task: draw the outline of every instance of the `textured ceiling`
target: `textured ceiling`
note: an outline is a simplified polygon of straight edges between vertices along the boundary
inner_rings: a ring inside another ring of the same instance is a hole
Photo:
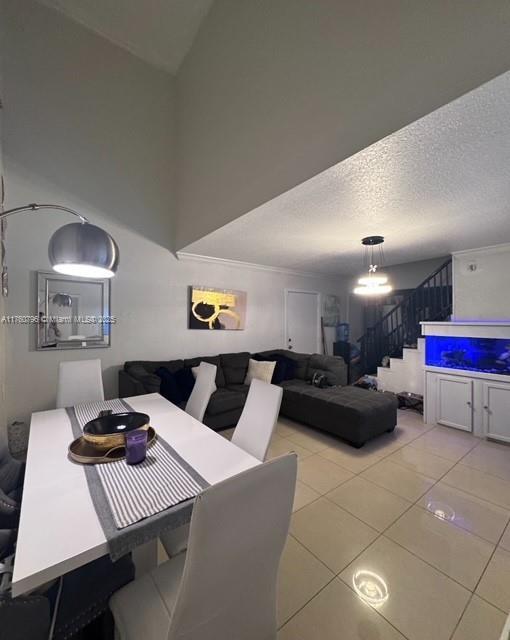
[[[364,235],[385,235],[386,265],[443,256],[453,251],[510,241],[510,72],[421,119],[183,249],[191,253],[286,268],[336,274],[358,272],[362,255],[360,240]]]
[[[148,62],[172,73],[176,72],[192,44],[201,22],[212,5],[213,0],[38,0],[43,4],[56,9],[78,22]]]

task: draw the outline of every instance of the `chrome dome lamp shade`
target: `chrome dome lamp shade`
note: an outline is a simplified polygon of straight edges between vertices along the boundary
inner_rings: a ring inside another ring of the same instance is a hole
[[[69,213],[78,218],[80,222],[68,224],[58,229],[50,239],[48,250],[49,259],[53,269],[59,273],[73,276],[91,278],[110,278],[114,276],[117,270],[119,261],[119,249],[113,238],[104,230],[90,223],[83,215],[72,209],[61,205],[33,203],[3,211],[0,205],[0,220],[12,215],[23,212],[34,212],[43,209],[51,209]],[[7,277],[7,268],[4,262],[4,250],[1,254],[2,279],[2,295],[6,296],[8,292]],[[1,243],[3,248],[5,228],[2,223],[1,228]]]
[[[53,269],[59,273],[80,277],[97,278],[110,278],[114,276],[117,270],[119,258],[118,246],[110,235],[101,228],[89,223],[78,222],[68,224],[58,229],[51,237],[48,248],[49,259]]]

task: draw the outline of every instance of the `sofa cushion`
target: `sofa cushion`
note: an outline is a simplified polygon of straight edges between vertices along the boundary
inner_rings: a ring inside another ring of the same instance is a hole
[[[161,380],[155,373],[149,372],[142,364],[133,364],[126,372],[141,383],[145,392],[148,393],[160,393],[160,388]]]
[[[160,388],[159,393],[165,398],[174,404],[178,405],[183,402],[183,395],[177,380],[176,372],[172,372],[165,367],[159,367],[157,370],[155,375],[159,377],[160,381]]]
[[[177,380],[177,383],[181,391],[182,396],[182,400],[186,402],[189,398],[193,389],[195,382],[195,377],[194,377],[191,369],[187,367],[183,367],[183,368],[177,371],[175,375]]]
[[[124,370],[134,377],[139,377],[132,371],[141,371],[140,367],[145,370],[146,373],[151,374],[155,374],[155,372],[158,368],[163,367],[167,368],[170,372],[174,372],[183,367],[185,362],[181,359],[166,361],[127,361],[124,365]]]
[[[307,377],[310,381],[316,372],[323,374],[326,378],[329,385],[347,385],[347,368],[343,359],[343,358],[336,356],[330,356],[317,354],[313,354],[310,359]]]
[[[241,384],[237,384],[233,385],[229,385],[226,387],[228,390],[245,393],[244,394],[246,395],[248,393],[249,389],[249,385]]]
[[[220,357],[221,365],[225,379],[225,383],[227,386],[235,384],[242,384],[246,376],[250,354],[247,352],[237,353],[221,354]]]
[[[282,349],[276,349],[267,351],[259,352],[259,356],[270,356],[275,357],[276,355],[285,357],[294,362],[296,367],[294,373],[294,377],[299,379],[306,380],[308,375],[308,368],[311,354],[304,354]]]
[[[298,391],[303,390],[311,386],[310,383],[303,380],[297,379],[290,380],[284,380],[280,385],[283,389],[288,390],[296,390]]]
[[[215,381],[217,388],[221,388],[225,387],[225,379],[221,365],[220,356],[208,356],[206,357],[197,357],[189,359],[184,359],[184,367],[190,368],[198,366],[202,361],[210,363],[216,366],[217,368],[216,378]]]
[[[222,387],[212,394],[207,409],[207,413],[211,415],[215,415],[227,412],[233,410],[243,408],[246,398],[246,393],[239,391],[233,391]]]

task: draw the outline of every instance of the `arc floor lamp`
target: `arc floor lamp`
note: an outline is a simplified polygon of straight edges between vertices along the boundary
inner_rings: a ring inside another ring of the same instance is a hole
[[[59,228],[50,239],[48,249],[49,259],[53,269],[59,273],[80,277],[97,278],[109,278],[114,276],[117,270],[119,261],[119,249],[113,238],[105,231],[99,227],[92,224],[81,214],[74,210],[61,205],[32,203],[0,212],[0,222],[12,215],[23,212],[33,212],[45,209],[49,209],[67,212],[78,218],[80,222],[70,223]],[[2,236],[2,267],[4,253],[3,240]],[[6,289],[6,282],[2,283]]]

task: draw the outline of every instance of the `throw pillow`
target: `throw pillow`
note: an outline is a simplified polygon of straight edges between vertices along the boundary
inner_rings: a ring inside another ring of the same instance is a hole
[[[199,366],[195,366],[197,367],[192,367],[191,370],[194,380],[196,380],[198,374]],[[216,384],[214,384],[212,392],[213,394],[217,389],[217,388]]]
[[[173,373],[169,371],[166,367],[159,367],[154,373],[160,378],[161,382],[159,391],[162,396],[174,404],[177,405],[181,404],[184,400],[183,394],[178,383],[177,376],[177,372]]]
[[[277,354],[273,357],[261,355],[262,354],[255,354],[251,357],[255,360],[261,362],[275,362],[275,366],[271,382],[274,384],[279,384],[285,380],[286,380],[287,368],[286,364]]]
[[[298,367],[298,363],[290,357],[283,355],[278,355],[277,357],[281,363],[285,364],[285,380],[290,380],[296,378],[296,372]]]
[[[250,358],[248,367],[248,371],[244,383],[246,385],[250,385],[253,379],[258,379],[270,384],[272,379],[276,363],[275,361],[258,361]]]
[[[258,361],[275,361],[276,364],[272,379],[272,384],[280,384],[282,381],[295,379],[296,375],[297,364],[293,359],[281,354],[266,355],[260,354],[255,354],[251,357]]]
[[[195,379],[191,369],[187,367],[185,367],[176,372],[176,380],[183,398],[183,401],[187,401],[189,398],[193,389],[195,383]]]

